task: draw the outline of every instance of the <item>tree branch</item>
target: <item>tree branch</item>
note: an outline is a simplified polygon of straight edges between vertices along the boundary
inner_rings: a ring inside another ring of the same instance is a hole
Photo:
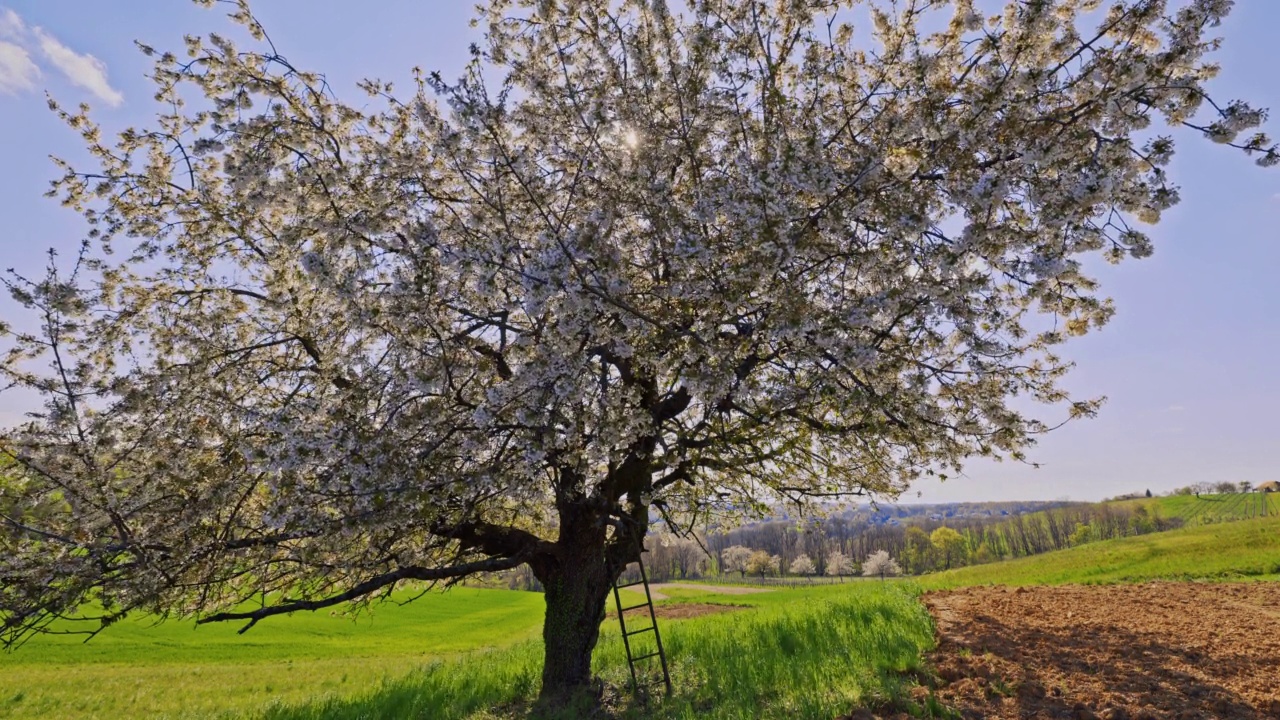
[[[225,612],[198,619],[195,623],[202,624],[239,620],[251,621],[237,632],[243,635],[259,621],[271,616],[301,611],[313,611],[352,601],[404,580],[418,580],[429,581],[455,578],[479,572],[489,572],[511,569],[525,562],[525,557],[521,555],[513,557],[495,558],[458,565],[446,568],[426,568],[415,566],[405,567],[367,580],[342,593],[317,600],[301,600],[283,603],[246,612]]]

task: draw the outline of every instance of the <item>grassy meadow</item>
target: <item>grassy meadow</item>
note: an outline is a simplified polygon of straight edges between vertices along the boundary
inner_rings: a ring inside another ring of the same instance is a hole
[[[405,605],[385,603],[356,621],[323,613],[302,613],[263,622],[244,635],[237,635],[240,624],[209,625],[129,619],[113,626],[86,644],[77,636],[39,636],[15,652],[0,655],[0,718],[121,718],[207,716],[229,710],[249,710],[270,701],[301,702],[329,693],[351,694],[390,678],[400,678],[432,661],[481,648],[508,646],[531,639],[538,632],[544,607],[540,594],[458,588]]]
[[[523,592],[458,588],[402,606],[386,603],[358,622],[316,613],[271,619],[238,637],[235,625],[193,628],[188,624],[130,621],[111,628],[86,645],[71,637],[41,637],[0,660],[0,718],[235,718],[241,720],[292,720],[342,718],[487,718],[492,707],[505,707],[516,715],[537,692],[540,657],[541,595]],[[688,620],[662,620],[663,639],[679,684],[675,696],[645,716],[674,718],[833,717],[859,704],[892,702],[904,694],[932,639],[932,624],[910,585],[869,582],[732,596],[687,589],[668,589],[669,603],[694,602],[742,606],[732,611]],[[626,687],[629,679],[615,618],[608,618],[595,660],[599,674],[616,687]],[[639,713],[624,692],[622,713]]]
[[[625,690],[629,681],[622,646],[611,620],[595,657],[596,672],[610,685],[624,690],[610,702],[621,717],[668,718],[833,718],[861,705],[908,707],[907,694],[922,667],[921,654],[932,646],[932,624],[911,586],[895,583],[861,583],[728,597],[696,591],[673,591],[671,601],[744,604],[755,608],[662,623],[663,639],[677,683],[673,696],[644,705],[636,703]],[[349,718],[376,720],[411,717],[489,719],[522,717],[537,689],[541,649],[535,641],[501,652],[480,654],[459,662],[442,662],[398,683],[388,683],[364,695],[272,709],[263,720],[335,720]]]
[[[924,576],[919,580],[926,590],[989,584],[1021,585],[1086,584],[1133,582],[1161,579],[1174,580],[1280,580],[1280,516],[1228,522],[1194,525],[1171,531],[1090,543],[1068,549],[997,563],[971,566]]]
[[[385,603],[355,621],[320,613],[269,619],[241,637],[235,625],[193,627],[190,623],[152,624],[141,618],[120,623],[85,645],[74,637],[38,637],[17,652],[0,655],[0,719],[130,720],[136,718],[218,718],[222,720],[310,720],[426,718],[492,720],[523,717],[538,687],[542,598],[534,593],[461,587],[404,605]],[[701,603],[737,606],[725,612],[660,623],[677,691],[670,697],[641,707],[626,692],[629,680],[615,617],[606,618],[595,660],[597,672],[613,689],[605,699],[623,718],[833,718],[860,706],[901,708],[924,718],[931,713],[907,699],[932,641],[932,622],[917,597],[924,590],[987,584],[1017,585],[1132,582],[1156,579],[1280,580],[1280,517],[1189,525],[1179,530],[1099,542],[1013,561],[968,567],[898,582],[863,581],[730,595],[694,588],[664,588],[668,603]]]

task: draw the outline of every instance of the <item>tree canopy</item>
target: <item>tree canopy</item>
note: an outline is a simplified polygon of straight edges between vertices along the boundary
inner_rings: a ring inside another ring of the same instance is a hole
[[[901,569],[896,560],[890,557],[889,553],[884,550],[879,550],[867,557],[861,568],[863,576],[872,577],[879,576],[882,580],[887,576],[896,576],[901,574]]]
[[[942,555],[944,562],[944,569],[950,569],[953,561],[962,556],[967,549],[967,542],[963,536],[955,530],[946,526],[942,526],[933,530],[929,537],[931,544]]]
[[[377,79],[361,84],[367,97],[345,102],[320,74],[289,64],[243,2],[223,2],[249,38],[187,36],[184,54],[154,50],[155,120],[107,139],[87,110],[54,109],[81,135],[97,166],[64,168],[51,193],[85,216],[91,232],[74,268],[5,282],[39,322],[38,332],[0,323],[9,352],[0,363],[1,383],[39,391],[46,408],[28,424],[0,431],[0,448],[21,470],[0,504],[15,550],[0,557],[0,623],[10,643],[94,602],[93,628],[132,610],[252,623],[274,614],[365,601],[406,581],[447,581],[528,563],[547,589],[545,694],[586,683],[606,590],[657,516],[677,527],[709,512],[762,513],[774,505],[870,493],[894,496],[923,474],[952,474],[972,455],[1021,458],[1049,421],[1025,414],[1021,397],[1091,416],[1099,401],[1069,398],[1058,383],[1069,367],[1055,348],[1107,322],[1113,308],[1080,264],[1091,253],[1116,261],[1153,251],[1139,223],[1154,223],[1179,197],[1165,170],[1175,146],[1157,127],[1183,127],[1276,165],[1280,155],[1258,128],[1266,113],[1243,102],[1215,103],[1207,93],[1213,32],[1231,2],[1021,0],[988,17],[969,0],[880,2],[785,0],[490,0],[479,11],[485,36],[460,79],[420,71],[406,94]]]

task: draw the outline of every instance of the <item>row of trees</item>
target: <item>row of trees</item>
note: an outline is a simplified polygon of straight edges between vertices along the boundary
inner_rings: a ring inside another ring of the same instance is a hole
[[[711,556],[722,559],[727,549],[737,546],[762,551],[777,557],[777,567],[788,570],[802,555],[814,564],[814,575],[842,574],[828,569],[833,557],[845,558],[853,568],[881,549],[898,558],[906,572],[919,573],[1036,554],[1091,541],[1169,530],[1181,524],[1178,518],[1163,518],[1155,511],[1139,505],[1071,504],[1024,515],[935,519],[923,518],[894,525],[837,517],[816,521],[775,520],[738,527],[727,532],[707,534],[705,542]],[[703,572],[716,572],[709,558]]]
[[[1232,482],[1227,480],[1219,482],[1202,482],[1177,488],[1170,494],[1177,495],[1225,494],[1244,493],[1252,492],[1255,486],[1249,481]]]
[[[996,524],[965,528],[963,534],[965,538],[964,551],[970,555],[965,562],[984,562],[1025,556],[1062,549],[1087,542],[1159,532],[1180,527],[1183,521],[1179,518],[1162,517],[1155,508],[1141,505],[1114,505],[1105,504],[1069,506],[1024,516],[1016,516]]]
[[[999,518],[952,518],[946,524],[926,519],[901,525],[887,525],[830,518],[823,522],[771,521],[735,528],[731,532],[689,536],[661,535],[649,541],[645,555],[646,571],[654,582],[731,575],[741,577],[819,576],[838,577],[857,575],[867,560],[881,552],[896,560],[900,571],[916,574],[1031,555],[1061,549],[1093,541],[1173,529],[1182,523],[1179,518],[1166,518],[1144,506],[1119,506],[1107,504],[1082,504],[1064,506],[1030,514]],[[537,587],[536,583],[518,579],[512,581],[512,587]],[[526,572],[511,577],[532,578]]]
[[[837,550],[826,556],[822,568],[807,554],[801,553],[789,563],[785,563],[780,556],[771,554],[763,550],[755,550],[739,545],[727,547],[720,555],[720,568],[722,573],[738,572],[740,576],[757,575],[762,577],[787,574],[806,577],[822,574],[830,576],[846,576],[854,573],[853,564],[850,558]]]
[[[655,536],[647,546],[644,558],[646,575],[651,581],[660,582],[736,575],[740,578],[805,577],[846,577],[859,575],[890,576],[901,574],[903,568],[883,549],[856,560],[839,549],[830,548],[821,556],[821,564],[804,552],[786,561],[780,555],[740,545],[729,546],[718,554],[710,554],[703,539],[696,536],[681,537],[669,534]],[[504,574],[505,584],[512,589],[543,590],[542,586],[532,572],[523,567]],[[948,528],[941,528],[933,534],[944,540],[943,553],[951,552],[945,544],[956,533]],[[622,573],[623,580],[639,580],[639,569],[633,563]]]
[[[807,578],[819,576],[836,577],[864,576],[885,578],[902,575],[902,566],[884,550],[873,552],[860,565],[837,549],[828,554],[825,568],[821,572],[810,556],[802,554],[788,564],[784,564],[779,556],[741,546],[730,546],[717,558],[707,555],[697,540],[664,536],[661,542],[648,549],[645,555],[646,571],[649,579],[656,582],[700,578],[717,573],[723,576],[737,573],[740,579],[751,577],[768,578],[789,576]],[[525,568],[518,568],[505,575],[506,585],[512,589],[543,590],[537,578]],[[639,568],[632,563],[622,574],[623,581],[639,580]],[[693,557],[696,552],[696,562],[683,564],[671,561],[682,557]]]

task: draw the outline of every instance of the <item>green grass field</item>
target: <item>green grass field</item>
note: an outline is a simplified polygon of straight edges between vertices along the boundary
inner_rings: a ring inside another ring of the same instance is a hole
[[[241,637],[235,627],[129,621],[114,626],[86,645],[71,637],[39,637],[15,653],[0,656],[0,719],[47,719],[222,718],[228,720],[389,720],[408,717],[489,719],[520,717],[538,688],[542,597],[536,593],[458,588],[402,606],[387,602],[357,621],[320,613],[270,619]],[[1012,585],[1128,582],[1155,579],[1280,579],[1280,516],[1260,519],[1196,524],[1174,531],[1088,544],[1067,550],[1000,563],[968,567],[902,582],[863,581],[732,596],[695,589],[665,589],[669,603],[699,602],[738,605],[748,608],[686,620],[662,620],[662,631],[678,687],[673,697],[642,712],[624,691],[613,702],[623,718],[832,718],[860,705],[910,707],[904,699],[932,641],[932,622],[916,597],[921,590],[994,583]],[[625,689],[628,680],[615,618],[607,619],[595,661],[598,673],[612,686]]]
[[[508,646],[531,639],[538,631],[544,607],[540,594],[459,588],[402,606],[386,603],[356,621],[326,614],[299,614],[262,623],[243,636],[236,625],[195,626],[177,622],[154,624],[141,619],[120,622],[86,644],[74,636],[37,637],[14,653],[0,654],[0,718],[85,718],[184,717],[258,707],[270,700],[300,702],[328,693],[351,694],[387,678],[399,678],[435,659],[487,647]]]
[[[858,583],[845,586],[784,590],[748,596],[731,596],[688,590],[672,591],[672,601],[714,602],[750,605],[755,609],[663,623],[663,637],[677,684],[675,695],[642,709],[625,692],[618,696],[615,711],[623,717],[748,719],[753,718],[832,718],[861,705],[901,705],[921,665],[921,654],[932,645],[932,624],[911,586],[897,583]],[[486,653],[456,662],[443,662],[401,682],[385,684],[362,696],[274,709],[263,720],[335,720],[356,717],[371,720],[419,717],[448,719],[521,717],[536,691],[541,649],[535,641],[498,653]],[[596,672],[610,685],[625,689],[629,680],[616,629],[610,620],[595,659]]]
[[[925,576],[920,580],[923,586],[930,589],[989,584],[1026,585],[1133,582],[1157,579],[1209,580],[1280,579],[1280,516],[1190,526],[1172,531],[1091,543],[1068,549],[1004,562],[972,566]]]
[[[263,623],[239,637],[234,626],[151,625],[141,621],[121,622],[86,645],[71,637],[39,637],[15,653],[0,656],[0,718],[169,718],[218,717],[271,720],[323,718],[484,717],[488,707],[525,703],[536,693],[540,659],[541,596],[533,593],[459,588],[403,606],[385,604],[357,622],[322,614],[300,614]],[[750,606],[751,610],[662,623],[663,636],[681,689],[656,717],[756,717],[756,709],[767,709],[768,716],[832,717],[862,702],[889,701],[901,695],[931,638],[931,624],[911,588],[891,583],[850,584],[734,596],[685,589],[668,591],[668,603],[697,602]],[[596,661],[599,673],[614,685],[625,688],[628,679],[615,619],[607,619]]]

